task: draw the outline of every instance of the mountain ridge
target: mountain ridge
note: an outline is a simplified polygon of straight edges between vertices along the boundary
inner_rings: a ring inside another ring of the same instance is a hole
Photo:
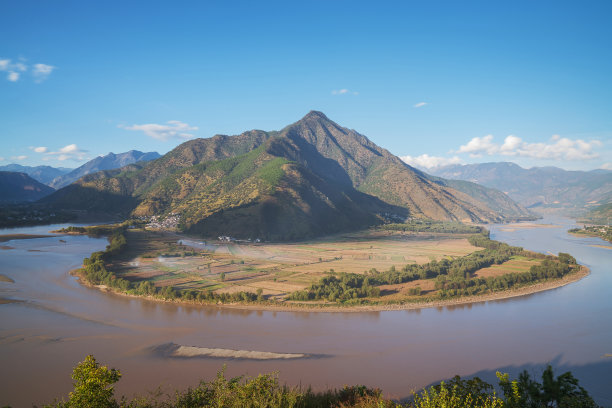
[[[156,159],[160,157],[159,153],[155,152],[150,152],[144,153],[137,150],[130,150],[130,151],[116,154],[111,152],[106,155],[99,156],[91,160],[75,169],[52,180],[49,185],[55,189],[59,189],[68,185],[86,175],[100,171],[124,167],[124,166],[142,161],[148,161]]]
[[[14,163],[11,164],[0,166],[0,171],[4,171],[25,173],[34,179],[41,183],[48,185],[56,178],[68,173],[74,169],[70,168],[46,166],[47,165],[35,166],[25,166]]]
[[[397,220],[409,217],[476,222],[497,222],[507,218],[474,198],[407,165],[387,150],[378,146],[363,135],[332,122],[321,112],[311,111],[304,118],[277,131],[251,130],[235,136],[216,135],[211,138],[188,140],[155,161],[133,164],[122,169],[88,175],[44,200],[50,204],[100,210],[109,202],[116,203],[119,209],[132,216],[149,217],[157,215],[179,214],[181,230],[212,236],[232,234],[239,237],[256,236],[277,239],[297,239],[379,224],[391,218]]]

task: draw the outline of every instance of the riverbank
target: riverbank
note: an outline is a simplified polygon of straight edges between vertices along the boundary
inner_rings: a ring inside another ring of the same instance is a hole
[[[3,234],[5,235],[0,235],[0,242],[7,242],[13,240],[32,239],[53,237],[55,235],[44,234],[46,235],[40,234]]]
[[[568,232],[570,235],[583,238],[588,237],[592,237],[599,238],[607,242],[612,243],[612,238],[610,238],[609,231],[606,235],[606,233],[598,232],[593,232],[582,230],[569,230]],[[607,246],[600,246],[605,248]]]
[[[206,303],[177,299],[171,300],[158,298],[154,296],[147,296],[130,294],[119,291],[104,285],[92,285],[80,276],[79,269],[70,271],[71,274],[76,276],[82,285],[102,291],[124,297],[141,299],[169,304],[171,304],[258,311],[300,312],[320,312],[343,313],[375,312],[382,311],[413,310],[459,306],[501,300],[530,295],[559,288],[578,281],[590,274],[589,268],[581,265],[580,270],[570,273],[562,278],[538,283],[513,289],[472,296],[465,296],[449,299],[444,299],[418,302],[381,304],[377,305],[341,305],[329,303],[291,303],[281,302],[241,303]]]

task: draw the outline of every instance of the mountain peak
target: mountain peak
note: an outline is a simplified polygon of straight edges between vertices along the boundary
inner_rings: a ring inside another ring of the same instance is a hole
[[[307,115],[302,118],[302,120],[323,120],[330,121],[324,113],[319,111],[311,110]]]

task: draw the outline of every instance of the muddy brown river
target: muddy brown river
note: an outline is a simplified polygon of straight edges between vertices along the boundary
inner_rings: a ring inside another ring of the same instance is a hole
[[[79,285],[68,271],[79,266],[90,253],[104,248],[107,240],[76,236],[57,236],[7,240],[0,250],[0,274],[15,282],[0,282],[0,406],[28,407],[66,396],[71,389],[71,369],[88,354],[93,354],[101,363],[121,369],[123,376],[116,388],[118,395],[144,395],[160,386],[166,391],[196,385],[200,379],[211,379],[225,364],[229,375],[278,372],[282,384],[311,386],[315,389],[360,384],[382,388],[389,397],[401,399],[420,388],[458,374],[464,376],[477,375],[494,383],[496,370],[515,375],[524,368],[538,376],[547,363],[555,365],[557,374],[570,369],[600,404],[612,405],[612,295],[612,245],[597,238],[573,237],[565,231],[574,225],[571,220],[548,218],[539,223],[556,225],[551,228],[510,228],[506,225],[491,226],[492,238],[540,252],[569,252],[592,270],[589,277],[558,289],[518,298],[451,307],[404,311],[339,313],[251,311],[177,305],[111,295]],[[0,230],[0,234],[46,234],[62,225]],[[233,358],[231,351],[243,351],[242,358]]]

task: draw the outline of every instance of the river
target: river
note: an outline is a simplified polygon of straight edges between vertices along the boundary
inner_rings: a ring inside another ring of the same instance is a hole
[[[311,385],[316,389],[358,384],[382,388],[390,398],[405,398],[411,391],[456,375],[476,375],[495,383],[495,371],[510,372],[513,376],[525,368],[538,377],[546,363],[552,363],[557,374],[570,369],[599,403],[612,406],[612,389],[609,385],[612,369],[612,250],[601,239],[570,236],[565,231],[575,225],[570,219],[548,218],[538,222],[555,226],[547,228],[512,228],[507,225],[491,225],[492,238],[540,252],[568,252],[591,269],[591,274],[580,281],[554,290],[516,298],[458,306],[407,311],[338,313],[251,311],[169,304],[106,294],[80,285],[67,271],[79,266],[85,256],[106,246],[106,240],[77,236],[51,237],[0,242],[0,272],[15,282],[0,282],[0,298],[17,301],[0,305],[0,406],[25,407],[49,402],[66,395],[71,389],[71,369],[88,354],[93,354],[101,363],[121,369],[123,376],[116,388],[118,395],[144,395],[160,386],[166,391],[197,385],[200,379],[210,379],[226,364],[228,375],[278,372],[281,383]],[[261,361],[217,358],[176,358],[153,352],[154,348],[169,343],[189,346],[309,354],[311,358]],[[0,230],[0,234],[43,234],[62,225]]]

